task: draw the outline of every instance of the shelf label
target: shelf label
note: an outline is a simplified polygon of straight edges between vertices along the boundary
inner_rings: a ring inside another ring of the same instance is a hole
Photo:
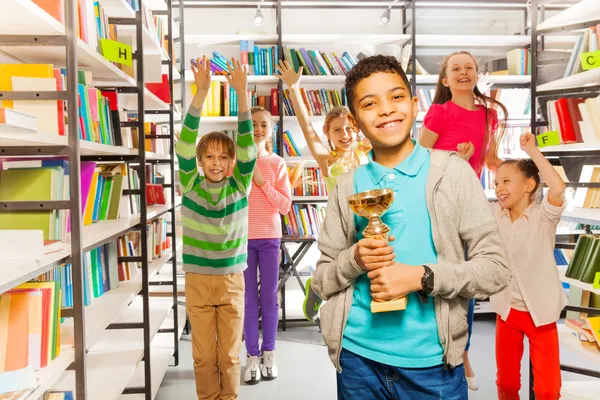
[[[119,42],[107,39],[100,39],[102,54],[107,60],[113,62],[120,63],[127,66],[133,66],[132,47],[124,43]]]
[[[595,274],[595,278],[593,284],[593,288],[596,289],[600,289],[600,272],[596,272]]]
[[[541,134],[537,135],[537,139],[538,147],[542,148],[544,147],[551,146],[560,145],[561,143],[560,135],[558,131],[550,131],[552,132],[548,132]]]
[[[588,70],[600,67],[600,51],[596,51],[594,52],[590,52],[582,53],[581,55],[581,59],[582,69],[584,70]]]

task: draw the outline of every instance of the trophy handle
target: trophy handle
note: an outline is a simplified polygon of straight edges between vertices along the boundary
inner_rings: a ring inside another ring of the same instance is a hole
[[[363,231],[363,236],[366,238],[380,239],[387,240],[390,229],[381,219],[379,215],[372,215],[367,218],[369,218],[369,222],[367,226]]]

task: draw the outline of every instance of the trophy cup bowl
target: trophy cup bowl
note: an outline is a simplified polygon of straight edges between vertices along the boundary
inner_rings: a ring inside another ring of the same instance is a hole
[[[357,215],[370,219],[362,233],[365,238],[383,239],[387,241],[390,227],[381,221],[381,217],[389,209],[393,202],[394,198],[394,190],[385,188],[366,191],[351,195],[348,199],[348,203],[352,211]],[[374,313],[381,312],[402,310],[406,309],[407,299],[404,297],[388,301],[377,301],[373,300],[371,303],[371,311]]]

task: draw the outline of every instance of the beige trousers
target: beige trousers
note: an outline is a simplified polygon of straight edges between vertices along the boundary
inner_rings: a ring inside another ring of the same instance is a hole
[[[186,273],[185,289],[187,313],[191,324],[195,380],[198,400],[229,400],[238,399],[241,368],[239,357],[242,340],[244,308],[244,273],[237,273],[221,276]]]

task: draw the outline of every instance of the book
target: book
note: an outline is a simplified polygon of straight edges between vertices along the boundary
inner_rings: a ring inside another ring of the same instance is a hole
[[[36,117],[36,131],[40,133],[60,135],[57,100],[14,100],[12,107],[15,111]],[[13,76],[11,79],[12,83],[12,89],[15,91],[56,91],[56,80],[54,77],[50,78],[41,78]]]
[[[37,130],[37,118],[32,115],[16,111],[16,110],[4,107],[0,107],[0,126],[3,128],[12,128],[10,132],[17,132],[20,130],[34,132]]]

